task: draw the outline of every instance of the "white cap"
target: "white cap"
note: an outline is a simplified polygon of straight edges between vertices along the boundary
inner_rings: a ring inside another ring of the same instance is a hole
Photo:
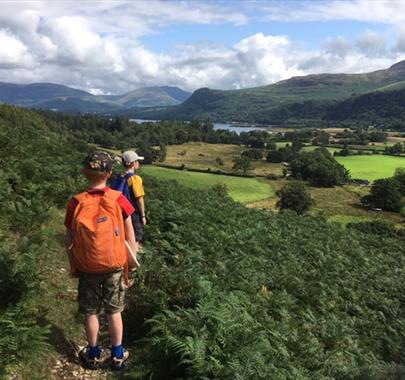
[[[143,160],[144,160],[144,157],[138,155],[136,152],[132,151],[125,151],[122,156],[122,160],[124,164],[128,165],[136,161]]]

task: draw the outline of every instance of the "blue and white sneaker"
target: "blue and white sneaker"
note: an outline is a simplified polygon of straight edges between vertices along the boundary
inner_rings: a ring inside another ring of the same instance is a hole
[[[112,357],[111,360],[111,366],[112,370],[121,370],[125,368],[125,362],[128,358],[129,357],[129,353],[124,347],[123,349],[123,353],[122,358]]]
[[[88,369],[94,369],[92,370],[98,369],[101,363],[100,357],[101,355],[101,350],[99,350],[98,355],[94,357],[90,355],[89,356],[90,347],[86,346],[87,347],[82,348],[79,353],[79,357],[84,363]]]

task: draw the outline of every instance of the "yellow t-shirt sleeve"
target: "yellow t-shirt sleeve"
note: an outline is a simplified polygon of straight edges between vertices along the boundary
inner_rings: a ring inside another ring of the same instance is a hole
[[[136,198],[144,196],[145,194],[143,186],[142,179],[140,176],[135,175],[129,178],[128,184],[132,189],[133,193],[135,197]]]

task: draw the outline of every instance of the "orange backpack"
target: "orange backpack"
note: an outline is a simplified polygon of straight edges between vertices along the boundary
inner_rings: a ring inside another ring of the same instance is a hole
[[[78,202],[74,213],[72,225],[73,234],[72,255],[72,264],[75,270],[85,273],[108,273],[123,267],[127,270],[127,254],[125,244],[125,235],[122,211],[116,200],[122,195],[119,191],[108,190],[101,196],[93,196],[86,192],[75,195],[74,197]]]

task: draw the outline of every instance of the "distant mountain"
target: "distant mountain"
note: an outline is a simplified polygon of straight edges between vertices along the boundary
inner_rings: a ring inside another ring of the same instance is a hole
[[[102,96],[96,96],[84,91],[57,84],[49,83],[36,83],[24,85],[10,83],[0,82],[0,103],[8,103],[30,108],[51,109],[65,112],[96,113],[114,113],[130,107],[139,107],[162,106],[175,105],[180,104],[183,100],[188,98],[191,94],[176,87],[163,86],[141,88],[122,95]]]
[[[140,107],[163,106],[175,105],[179,104],[192,95],[188,92],[176,87],[162,86],[163,87],[154,86],[152,87],[148,87],[137,89],[125,94],[117,96],[102,96],[103,99],[114,102],[126,108],[133,107]]]
[[[141,109],[134,109],[126,112],[133,117],[153,119],[177,119],[181,120],[204,119],[227,121],[239,121],[271,123],[288,120],[291,108],[297,110],[305,111],[305,103],[314,108],[318,116],[323,113],[322,109],[329,106],[332,102],[336,102],[379,90],[388,92],[396,89],[405,87],[405,60],[386,69],[364,74],[323,74],[294,77],[271,85],[246,89],[222,91],[203,88],[194,92],[191,97],[178,106]],[[294,111],[294,117],[298,116]]]
[[[191,93],[183,90],[177,87],[171,86],[161,86],[160,89],[165,92],[170,96],[175,99],[180,103],[184,102],[187,99],[191,96]]]
[[[83,97],[92,96],[91,94],[81,90],[71,88],[66,86],[50,83],[36,83],[25,85],[2,82],[0,82],[0,103],[10,103],[18,105],[30,105],[33,103],[44,101],[54,98],[67,97]]]
[[[320,74],[295,77],[269,85],[252,88],[225,91],[206,88],[199,89],[191,94],[176,87],[160,86],[140,88],[122,95],[96,96],[83,91],[51,83],[39,83],[28,85],[19,85],[8,83],[0,83],[0,102],[17,104],[21,106],[51,109],[67,112],[118,114],[130,117],[148,119],[175,119],[180,120],[209,119],[215,121],[240,121],[272,124],[293,121],[347,118],[358,119],[359,115],[381,115],[382,110],[390,109],[388,102],[393,101],[397,106],[393,111],[397,115],[401,114],[403,106],[400,101],[402,92],[405,88],[405,61],[401,61],[384,70],[361,74]]]

